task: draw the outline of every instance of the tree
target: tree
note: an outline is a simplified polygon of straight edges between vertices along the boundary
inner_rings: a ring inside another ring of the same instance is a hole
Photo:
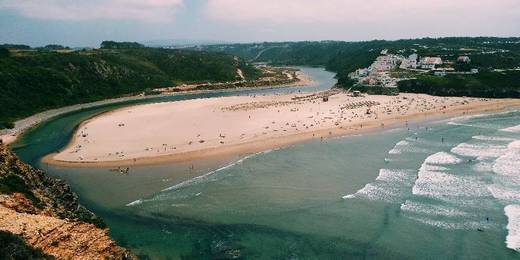
[[[0,58],[5,58],[10,56],[10,51],[8,49],[4,48],[0,48]]]
[[[141,44],[136,42],[123,42],[107,41],[103,41],[100,46],[103,49],[133,49],[144,48],[144,45]]]

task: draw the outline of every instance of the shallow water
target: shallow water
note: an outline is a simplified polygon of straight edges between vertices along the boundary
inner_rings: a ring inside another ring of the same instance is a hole
[[[520,255],[515,249],[520,246],[520,111],[491,115],[471,116],[392,129],[381,132],[303,143],[286,148],[245,156],[199,161],[182,164],[134,167],[128,176],[115,174],[105,169],[63,169],[40,165],[52,175],[66,179],[88,207],[104,218],[109,226],[112,237],[138,254],[155,259],[202,258],[223,258],[237,256],[256,259],[344,259],[517,259]],[[40,150],[30,143],[21,154],[37,154]],[[37,128],[33,134],[45,142],[48,130],[39,132]]]

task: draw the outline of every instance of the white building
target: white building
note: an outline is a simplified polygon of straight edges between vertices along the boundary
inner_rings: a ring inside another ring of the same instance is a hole
[[[416,54],[412,54],[406,59],[407,58],[403,58],[400,66],[401,69],[406,69],[410,68],[414,69],[417,68],[417,63],[418,55]]]
[[[366,68],[364,68],[356,70],[355,75],[358,77],[364,77],[368,76],[369,72],[370,71]]]
[[[438,66],[442,65],[443,63],[442,59],[439,57],[423,57],[420,62],[420,67],[423,69],[434,69]]]
[[[389,71],[393,69],[397,66],[398,62],[400,59],[395,55],[384,55],[376,58],[376,61],[371,65],[370,69],[373,71],[378,72],[382,72]]]

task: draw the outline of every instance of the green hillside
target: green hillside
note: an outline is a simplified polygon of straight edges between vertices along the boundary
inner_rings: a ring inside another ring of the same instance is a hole
[[[338,85],[347,88],[353,86],[348,74],[360,68],[369,66],[382,50],[386,49],[391,53],[405,55],[416,53],[420,56],[439,56],[446,60],[451,60],[460,55],[469,56],[472,61],[471,66],[480,70],[483,74],[478,76],[462,75],[434,80],[422,78],[401,85],[401,91],[412,91],[424,93],[436,93],[446,95],[450,93],[457,95],[472,95],[488,97],[504,97],[510,95],[517,97],[520,90],[520,82],[514,69],[520,68],[520,38],[468,37],[453,37],[449,38],[430,38],[389,41],[378,40],[362,42],[323,41],[317,42],[293,42],[237,44],[226,44],[206,46],[204,50],[229,53],[251,61],[275,64],[323,66],[330,71],[337,73]],[[438,85],[442,85],[445,90],[433,91]],[[450,90],[445,86],[459,84]],[[495,73],[496,69],[504,71]]]
[[[45,110],[74,104],[94,101],[131,94],[139,93],[148,88],[171,86],[181,83],[234,81],[238,78],[237,69],[241,69],[247,80],[257,79],[260,73],[257,69],[242,60],[228,54],[183,50],[173,50],[146,48],[122,49],[105,49],[74,51],[69,50],[47,51],[30,49],[6,51],[4,47],[0,53],[0,128],[11,126],[13,121]]]

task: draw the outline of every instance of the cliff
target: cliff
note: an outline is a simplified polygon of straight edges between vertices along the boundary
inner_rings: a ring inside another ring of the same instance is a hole
[[[131,259],[136,258],[127,250],[118,246],[109,237],[103,222],[79,203],[78,198],[63,181],[50,178],[45,175],[43,171],[35,169],[25,164],[15,157],[6,146],[0,145],[0,243],[0,259],[23,259],[27,258],[48,259]]]

